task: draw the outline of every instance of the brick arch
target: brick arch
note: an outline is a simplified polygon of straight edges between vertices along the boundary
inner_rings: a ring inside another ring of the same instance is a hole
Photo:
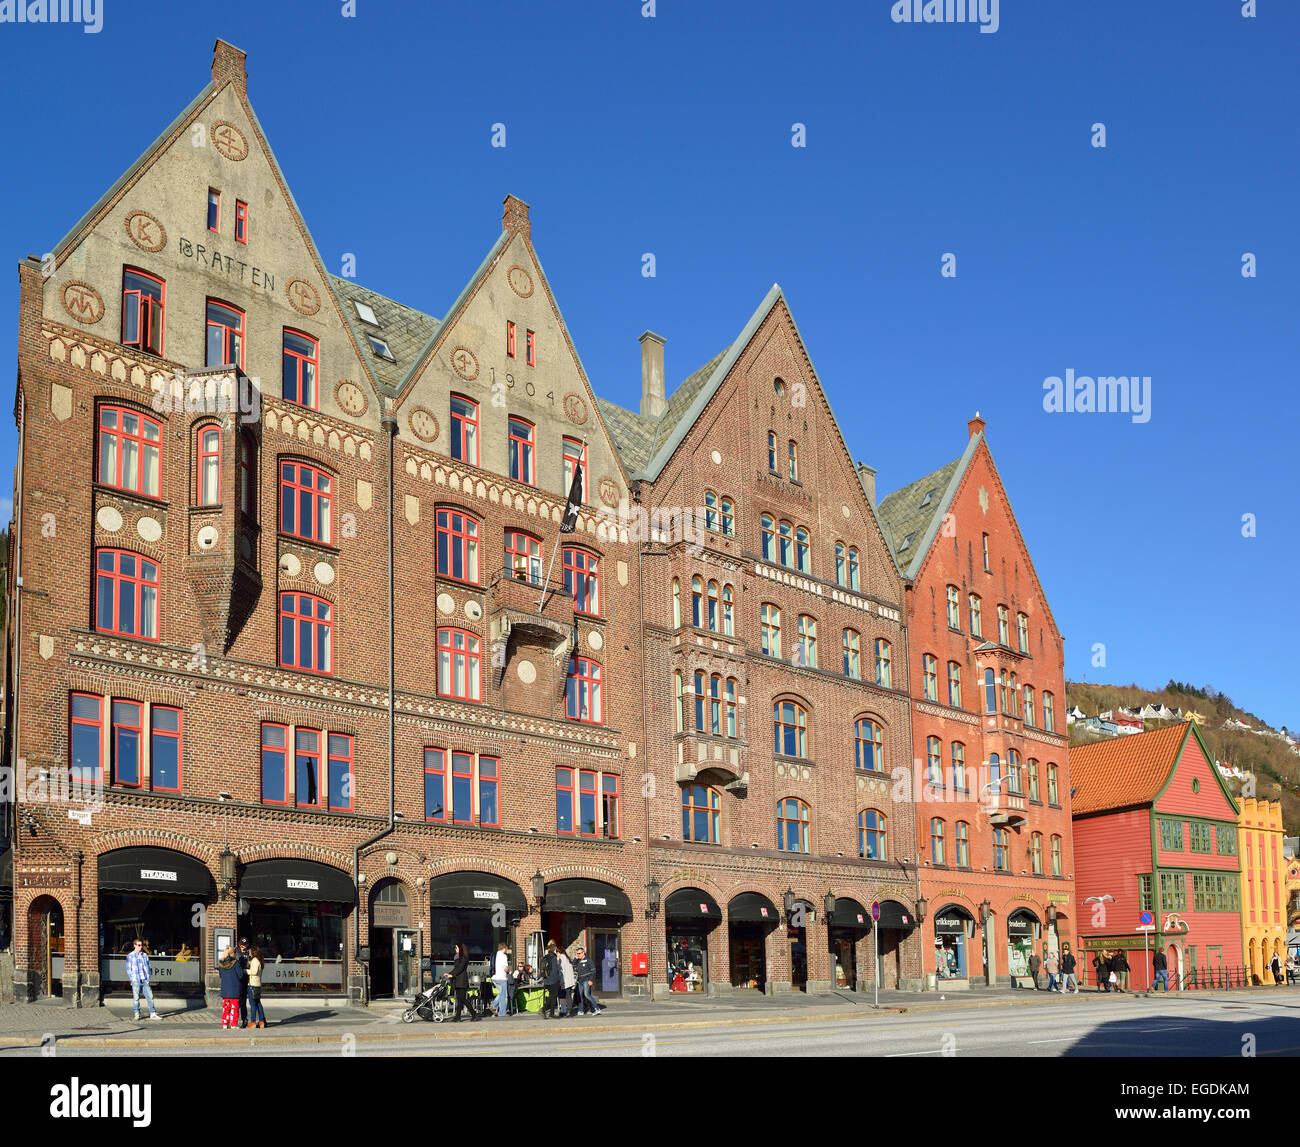
[[[610,870],[587,864],[564,864],[540,870],[547,883],[557,880],[583,877],[601,880],[626,893],[628,890],[621,875]]]
[[[769,888],[760,887],[753,880],[740,880],[729,888],[719,900],[725,920],[727,916],[727,907],[731,900],[745,893],[753,893],[764,896],[774,905],[779,914],[772,923],[780,923],[783,906],[784,890],[775,893]]]
[[[311,845],[295,845],[284,843],[256,845],[240,850],[238,857],[241,866],[268,859],[293,859],[314,860],[342,870],[351,875],[351,854],[343,854]]]
[[[430,861],[427,869],[430,876],[436,876],[458,871],[476,871],[489,873],[515,882],[528,896],[531,889],[531,874],[526,875],[522,872],[503,862],[493,859],[480,856],[459,856]]]
[[[686,888],[698,888],[712,893],[717,900],[722,894],[718,883],[712,876],[702,875],[697,878],[683,878],[677,881],[661,886],[661,902],[665,902],[669,895]],[[720,899],[719,904],[725,913],[725,904]]]
[[[213,846],[202,844],[190,837],[155,829],[131,828],[105,833],[91,839],[87,851],[87,862],[97,860],[100,855],[123,848],[148,846],[165,848],[186,854],[210,867],[217,862],[218,854]]]

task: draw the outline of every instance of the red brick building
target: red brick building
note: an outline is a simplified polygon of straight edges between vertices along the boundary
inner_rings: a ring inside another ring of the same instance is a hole
[[[1220,975],[1244,965],[1237,804],[1223,782],[1195,724],[1190,722],[1074,748],[1071,758],[1075,787],[1074,826],[1077,889],[1080,899],[1079,940],[1087,982],[1096,984],[1092,961],[1101,950],[1127,950],[1133,988],[1146,988],[1153,978],[1147,948],[1166,952],[1171,989],[1188,981],[1217,982]],[[1154,931],[1145,934],[1138,927],[1142,911],[1153,913]]]
[[[1076,920],[1070,812],[1070,777],[1065,734],[1063,644],[977,415],[969,424],[968,444],[961,457],[882,499],[879,509],[907,583],[908,655],[911,688],[917,852],[925,916],[920,933],[926,972],[948,989],[1009,976],[1028,985],[1028,956],[1057,951],[1072,938]]]

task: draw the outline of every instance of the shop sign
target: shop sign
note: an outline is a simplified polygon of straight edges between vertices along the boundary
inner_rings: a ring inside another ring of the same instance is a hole
[[[606,906],[607,902],[604,897],[600,897],[584,896],[584,906]]]
[[[147,869],[140,869],[140,876],[142,880],[163,881],[175,883],[178,879],[178,874],[174,871]]]
[[[264,983],[286,986],[297,984],[308,984],[326,986],[342,986],[342,961],[326,961],[300,962],[288,960],[264,965],[262,975]]]
[[[1079,939],[1079,946],[1093,951],[1103,949],[1142,949],[1151,945],[1147,936],[1112,936],[1110,937],[1087,937]]]
[[[1022,919],[1008,920],[1008,936],[1023,938],[1027,937],[1032,938],[1034,931],[1034,926],[1033,922]]]
[[[403,904],[377,903],[373,906],[371,921],[373,926],[382,928],[387,927],[409,927],[411,920],[410,906]]]
[[[319,882],[314,880],[296,879],[291,878],[286,880],[287,889],[319,891]]]
[[[498,891],[494,890],[473,890],[473,897],[478,900],[496,901],[500,899],[500,895]]]
[[[201,982],[201,963],[198,959],[178,960],[174,958],[150,956],[151,984],[197,984]],[[129,979],[125,956],[101,957],[101,975],[105,980],[126,983]]]
[[[935,916],[935,928],[936,934],[963,934],[965,930],[965,919],[958,916]]]

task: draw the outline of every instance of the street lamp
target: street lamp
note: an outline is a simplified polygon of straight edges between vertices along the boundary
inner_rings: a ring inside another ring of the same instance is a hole
[[[788,887],[784,897],[784,906],[787,916],[791,915],[794,909],[796,897],[792,889]]]
[[[540,908],[544,899],[545,891],[545,879],[538,868],[533,876],[531,880],[531,888],[535,905]]]
[[[224,900],[234,886],[236,877],[237,855],[230,850],[228,842],[219,856],[219,867],[221,882],[220,899]]]
[[[919,923],[924,923],[927,914],[928,906],[928,900],[923,896],[918,899],[916,906],[916,916]]]
[[[657,880],[653,879],[646,885],[647,901],[647,907],[644,913],[646,919],[653,919],[659,914],[660,906],[661,886]]]
[[[836,907],[836,898],[831,890],[824,896],[824,906],[827,928],[831,927],[833,915]]]

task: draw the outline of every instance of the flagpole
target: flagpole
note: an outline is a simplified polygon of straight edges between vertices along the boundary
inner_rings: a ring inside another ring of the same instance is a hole
[[[557,538],[550,561],[548,565],[546,577],[542,587],[542,594],[538,604],[537,613],[541,615],[549,590],[549,584],[555,559],[560,548],[560,539]],[[584,503],[585,501],[585,484],[586,480],[585,467],[587,437],[583,436],[581,453],[575,467],[575,479],[581,476],[583,485]],[[572,498],[573,490],[571,482],[571,487],[567,497]],[[568,499],[566,499],[566,515],[568,507]],[[563,516],[560,530],[563,532]]]
[[[549,583],[554,561],[560,547],[560,540],[557,538],[544,582],[542,588],[542,596],[539,600],[537,612],[540,614],[543,609],[547,594],[549,590]]]

